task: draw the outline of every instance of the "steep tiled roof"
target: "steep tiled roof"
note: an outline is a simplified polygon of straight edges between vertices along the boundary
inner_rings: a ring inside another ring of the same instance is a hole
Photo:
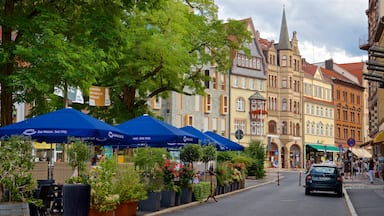
[[[361,85],[363,81],[363,77],[364,65],[366,63],[362,62],[357,62],[353,63],[349,63],[341,64],[336,64],[351,73],[358,78],[358,79]]]
[[[272,43],[272,42],[268,40],[263,38],[259,38],[259,42],[263,50],[267,50],[271,47]]]
[[[346,77],[338,73],[331,70],[325,69],[326,68],[321,68],[321,70],[324,76],[325,76],[332,80],[333,79],[337,79],[347,82],[353,82],[351,81]]]
[[[306,62],[304,62],[302,66],[304,73],[305,76],[308,77],[313,77],[317,69],[317,66],[312,64],[310,64]]]

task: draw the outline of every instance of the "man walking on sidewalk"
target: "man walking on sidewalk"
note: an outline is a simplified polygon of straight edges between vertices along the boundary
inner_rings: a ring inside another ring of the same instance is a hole
[[[368,163],[368,174],[370,181],[371,184],[373,184],[373,182],[375,162],[374,158],[371,158]]]

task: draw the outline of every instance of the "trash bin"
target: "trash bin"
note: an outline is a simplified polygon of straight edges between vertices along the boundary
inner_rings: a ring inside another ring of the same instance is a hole
[[[63,187],[63,210],[64,216],[83,216],[88,215],[90,206],[90,185],[84,184],[64,184]]]

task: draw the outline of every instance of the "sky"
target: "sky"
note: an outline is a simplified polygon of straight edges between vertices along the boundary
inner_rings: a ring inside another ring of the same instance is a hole
[[[290,40],[294,31],[296,31],[301,56],[311,63],[323,62],[328,59],[333,59],[335,63],[347,63],[367,61],[367,51],[359,50],[359,44],[364,44],[368,38],[368,21],[365,12],[368,8],[368,0],[215,0],[216,5],[218,5],[218,10],[219,19],[225,20],[232,19],[242,19],[251,17],[256,30],[260,32],[260,37],[270,40],[279,41],[280,30],[283,11],[283,7],[285,10]]]

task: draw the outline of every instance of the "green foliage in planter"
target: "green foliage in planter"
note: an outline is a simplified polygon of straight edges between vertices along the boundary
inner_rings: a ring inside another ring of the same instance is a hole
[[[210,195],[211,188],[209,187],[211,186],[210,182],[204,181],[202,181],[197,184],[194,184],[193,187],[193,193],[197,201],[201,202],[205,199]]]
[[[245,154],[251,158],[252,158],[252,164],[249,166],[247,166],[247,172],[249,176],[254,176],[257,178],[262,178],[265,176],[264,161],[265,152],[264,148],[259,141],[251,141],[248,148],[246,149],[245,150]]]
[[[231,161],[233,157],[235,157],[237,154],[237,152],[229,151],[222,151],[217,153],[217,162],[220,162]]]
[[[0,165],[0,187],[4,186],[9,192],[8,202],[24,202],[33,203],[39,206],[42,204],[41,200],[33,199],[33,191],[36,189],[37,183],[32,177],[32,175],[30,172],[34,166],[32,152],[33,141],[30,138],[22,136],[11,136],[11,137],[4,139],[0,141]],[[3,200],[4,197],[0,197],[0,201]]]
[[[124,167],[119,167],[119,169],[114,179],[113,186],[113,193],[115,194],[119,194],[120,201],[138,201],[147,199],[147,191],[145,190],[145,186],[141,181],[139,173],[136,171],[134,167],[127,165],[122,166]]]
[[[161,167],[165,162],[166,158],[168,158],[169,154],[164,148],[153,148],[147,147],[145,148],[140,148],[136,149],[134,159],[134,164],[140,173],[141,179],[145,186],[147,192],[157,192],[163,190],[163,179]]]
[[[179,184],[181,188],[186,188],[186,187],[190,188],[191,186],[193,177],[195,173],[193,167],[189,164],[182,166],[179,173]]]
[[[86,162],[89,161],[91,155],[91,151],[89,147],[85,142],[79,141],[75,141],[69,146],[68,153],[69,159],[69,163],[73,169],[73,170],[77,168],[78,170],[78,174],[81,180],[82,180],[84,175],[85,175],[86,166]]]
[[[252,165],[253,163],[253,159],[246,155],[240,155],[232,158],[231,162],[234,164],[235,168],[236,168],[243,173],[245,177],[248,173],[246,168]]]
[[[181,161],[186,162],[190,164],[193,164],[193,162],[198,161],[201,159],[202,155],[202,148],[200,145],[196,144],[188,144],[184,146],[183,146],[180,151],[180,157]]]
[[[107,158],[103,160],[105,161],[101,161],[97,167],[93,168],[90,172],[89,183],[91,187],[91,196],[90,209],[96,209],[102,212],[106,212],[114,210],[120,202],[119,194],[113,193],[113,178],[116,173],[117,169],[117,163],[115,158]]]

